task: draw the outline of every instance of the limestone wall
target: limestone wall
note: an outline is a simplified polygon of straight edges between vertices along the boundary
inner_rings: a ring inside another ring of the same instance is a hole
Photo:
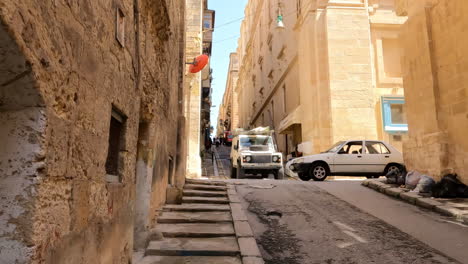
[[[196,178],[201,176],[200,140],[201,104],[201,96],[202,92],[201,83],[202,82],[201,73],[190,73],[186,69],[185,81],[186,101],[185,114],[187,121],[187,176]],[[204,9],[202,0],[186,0],[187,13],[186,22],[186,42],[185,53],[188,61],[193,61],[194,58],[202,54],[202,25],[203,11]]]
[[[0,228],[6,222],[10,223],[7,235],[1,237],[10,241],[0,244],[0,262],[37,263],[129,263],[133,249],[136,192],[135,179],[139,122],[159,124],[149,131],[152,144],[146,161],[151,170],[150,208],[146,208],[149,224],[155,219],[156,211],[165,200],[165,192],[168,182],[168,158],[176,156],[177,136],[178,98],[180,83],[180,73],[183,61],[180,57],[180,39],[184,29],[178,26],[183,22],[183,3],[161,0],[156,1],[134,0],[110,1],[38,1],[21,0],[0,2],[0,40],[11,37],[24,57],[31,70],[12,79],[0,76],[0,94],[5,94],[4,81],[11,80],[11,85],[23,84],[24,76],[32,76],[34,89],[43,99],[43,104],[29,105],[28,93],[18,94],[19,104],[28,109],[38,106],[45,108],[32,115],[17,116],[0,110],[0,121],[15,119],[15,127],[1,127],[0,142],[16,142],[19,146],[11,145],[12,151],[0,149],[0,180],[2,184],[0,196],[9,197],[18,190],[10,188],[16,184],[28,193],[17,196],[19,209],[13,207],[0,215]],[[126,117],[119,152],[119,182],[107,182],[105,165],[108,153],[110,120],[112,107]],[[35,168],[36,157],[29,151],[43,148],[43,167]],[[10,169],[4,160],[18,157],[18,152],[22,157],[10,165],[18,166],[17,170]],[[120,42],[116,40],[116,22],[120,20],[121,29]],[[0,64],[4,67],[5,53],[0,48]],[[17,137],[28,133],[32,136],[26,141]],[[20,169],[22,162],[28,169]],[[31,131],[37,131],[37,137]]]
[[[464,15],[468,8],[466,1],[458,0],[442,0],[438,1],[399,1],[402,14],[407,13],[409,17],[400,40],[404,43],[404,54],[403,67],[408,111],[409,133],[409,138],[405,145],[405,162],[410,169],[415,169],[439,178],[443,174],[450,172],[458,173],[466,184],[468,180],[468,141],[465,135],[468,130],[467,116],[468,112],[466,95],[468,91],[466,83],[466,70],[467,62],[464,55],[468,52],[464,30],[468,24],[468,20]]]

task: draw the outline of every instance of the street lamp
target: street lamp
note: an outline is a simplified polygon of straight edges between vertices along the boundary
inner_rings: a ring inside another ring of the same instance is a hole
[[[278,1],[278,7],[277,24],[276,29],[281,31],[284,30],[285,27],[283,21],[283,15],[281,9],[281,4],[279,0]]]

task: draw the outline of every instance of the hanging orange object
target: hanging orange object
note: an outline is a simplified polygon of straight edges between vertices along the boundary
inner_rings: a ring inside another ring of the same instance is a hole
[[[190,73],[196,73],[201,71],[207,65],[209,61],[209,57],[205,54],[198,56],[195,58],[193,64],[192,62],[189,69]]]

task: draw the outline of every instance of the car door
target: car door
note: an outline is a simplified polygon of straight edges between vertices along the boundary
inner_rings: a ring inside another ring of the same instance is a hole
[[[362,153],[364,150],[363,141],[350,141],[343,145],[343,147],[334,155],[333,164],[333,173],[343,174],[348,173],[352,174],[360,172],[362,169],[362,159],[363,155]]]
[[[382,142],[378,141],[365,141],[365,151],[362,158],[364,164],[363,168],[363,172],[370,173],[382,173],[389,162],[391,157],[391,154],[389,150]]]

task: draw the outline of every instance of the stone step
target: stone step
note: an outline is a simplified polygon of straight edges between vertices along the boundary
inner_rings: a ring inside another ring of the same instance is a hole
[[[197,190],[216,191],[226,191],[228,187],[224,186],[211,185],[195,184],[186,184],[184,187],[185,190]]]
[[[166,211],[176,211],[195,212],[202,212],[223,211],[229,211],[231,210],[229,205],[223,204],[182,204],[178,205],[166,205],[162,208]]]
[[[211,185],[224,186],[227,184],[224,182],[214,181],[208,180],[190,179],[186,179],[186,184],[190,184],[207,185]]]
[[[190,196],[209,197],[227,197],[227,192],[225,191],[210,191],[192,190],[183,190],[183,195],[186,196]]]
[[[162,264],[160,263],[167,264],[242,264],[242,260],[238,257],[224,256],[191,256],[187,257],[175,256],[145,256],[141,261],[135,264]]]
[[[240,252],[237,240],[235,237],[219,237],[217,238],[167,238],[157,241],[151,241],[145,252],[146,255],[169,256],[237,256]],[[210,264],[214,262],[206,262]]]
[[[164,211],[158,218],[158,223],[210,223],[225,222],[229,222],[233,220],[229,212],[176,212]]]
[[[232,223],[179,223],[177,224],[157,224],[156,230],[162,233],[164,237],[188,237],[192,238],[211,237],[217,237],[234,236],[235,234],[234,228]]]
[[[198,197],[194,196],[188,197],[184,196],[182,199],[182,202],[185,203],[193,203],[212,204],[227,204],[229,203],[229,199],[228,198],[216,197]]]

